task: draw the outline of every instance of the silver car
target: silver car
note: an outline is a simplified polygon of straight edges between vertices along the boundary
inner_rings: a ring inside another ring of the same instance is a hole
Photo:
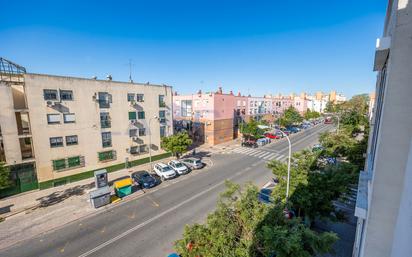
[[[193,169],[200,169],[204,167],[205,165],[206,164],[202,163],[200,159],[191,157],[192,158],[186,158],[181,160],[181,162],[182,162],[190,168]]]

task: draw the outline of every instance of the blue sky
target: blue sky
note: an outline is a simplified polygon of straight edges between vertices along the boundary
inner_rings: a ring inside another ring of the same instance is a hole
[[[0,0],[0,5],[6,10],[18,10],[18,12],[6,11],[0,15],[0,55],[26,67],[28,72],[85,77],[97,76],[102,78],[111,73],[114,80],[127,81],[129,72],[128,63],[131,58],[133,62],[133,80],[138,81],[172,85],[179,93],[191,93],[200,89],[207,91],[222,86],[225,91],[240,91],[244,94],[261,95],[268,93],[313,92],[335,89],[348,95],[369,92],[374,89],[375,75],[372,71],[375,40],[382,32],[387,0],[305,1],[258,1],[193,0],[189,1],[86,1],[38,1],[10,1]]]

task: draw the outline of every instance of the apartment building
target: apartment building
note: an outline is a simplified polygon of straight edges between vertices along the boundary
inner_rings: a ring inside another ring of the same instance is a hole
[[[70,176],[92,170],[129,162],[147,157],[150,149],[152,155],[161,154],[160,137],[169,135],[173,132],[172,115],[172,90],[170,86],[122,82],[103,80],[36,74],[21,73],[0,77],[0,97],[1,157],[10,167],[16,179],[27,173],[32,181],[32,188],[38,183],[57,180],[61,183],[70,182]]]
[[[247,99],[248,104],[247,107],[248,107],[246,113],[248,117],[247,119],[253,118],[254,119],[259,121],[260,120],[266,120],[268,121],[273,120],[273,99],[270,97],[258,97],[248,96]]]
[[[183,130],[188,131],[191,136],[199,143],[205,143],[209,145],[214,145],[229,141],[237,137],[239,123],[246,117],[248,106],[248,98],[240,94],[236,95],[231,92],[224,94],[221,87],[215,92],[210,92],[204,93],[200,90],[197,94],[185,95],[179,95],[175,94],[173,97],[173,113],[176,132]]]
[[[358,219],[356,236],[353,253],[353,257],[401,257],[412,256],[412,163],[412,103],[410,99],[412,92],[411,82],[412,78],[411,68],[412,64],[412,0],[389,0],[384,28],[383,36],[377,40],[374,64],[374,71],[378,72],[376,87],[376,95],[372,118],[365,170],[360,173],[355,215]]]

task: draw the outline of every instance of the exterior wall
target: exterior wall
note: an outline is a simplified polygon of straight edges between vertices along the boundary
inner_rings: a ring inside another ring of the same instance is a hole
[[[411,178],[412,174],[411,162],[412,150],[411,144],[412,136],[412,103],[410,99],[412,92],[410,84],[412,77],[410,70],[412,63],[412,45],[410,36],[412,32],[412,3],[408,0],[401,0],[397,1],[389,1],[384,36],[391,37],[389,57],[383,70],[379,72],[376,90],[377,96],[371,130],[371,140],[369,141],[367,166],[371,179],[368,186],[366,216],[365,218],[359,218],[357,230],[359,235],[354,246],[354,256],[369,257],[391,257],[412,256],[412,251],[410,241],[412,234],[410,227],[412,214]],[[396,133],[392,132],[395,125]]]
[[[160,124],[152,118],[149,129],[149,118],[159,115],[159,110],[164,109],[166,113],[167,134],[172,133],[171,105],[172,95],[170,87],[84,79],[32,74],[25,74],[25,80],[26,93],[31,123],[34,149],[36,154],[37,174],[40,182],[76,174],[85,171],[125,162],[126,158],[130,161],[148,156],[148,154],[134,155],[127,152],[130,147],[144,144],[149,145],[149,133],[151,133],[152,149],[152,154],[160,153]],[[128,112],[137,111],[127,100],[127,93],[143,93],[145,101],[139,104],[139,108],[145,112],[145,119],[140,121],[142,126],[146,128],[146,136],[139,136],[140,143],[134,142],[129,135],[129,129],[134,128],[129,119]],[[73,90],[73,101],[61,101],[62,108],[58,110],[53,107],[49,107],[43,96],[43,89]],[[74,156],[84,156],[85,167],[61,171],[53,171],[52,160],[67,158]],[[68,146],[64,143],[64,147],[50,148],[50,137],[63,137],[65,143],[65,136],[78,135],[78,145]],[[92,97],[99,92],[107,92],[112,95],[112,102],[110,108],[104,109],[99,108],[99,104]],[[102,162],[98,160],[98,152],[102,152],[115,149],[117,157],[115,161]],[[111,121],[111,128],[102,129],[100,125],[100,114],[104,111],[110,113]],[[111,132],[112,140],[112,147],[103,148],[101,132]],[[47,114],[61,114],[61,124],[48,124]],[[62,113],[75,113],[75,123],[64,123]],[[159,95],[165,95],[166,108],[160,108],[158,99]]]

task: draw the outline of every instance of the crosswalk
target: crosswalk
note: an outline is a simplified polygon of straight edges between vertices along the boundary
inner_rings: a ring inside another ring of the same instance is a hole
[[[232,150],[233,153],[237,153],[255,157],[261,159],[268,160],[272,160],[285,161],[287,158],[287,156],[276,153],[271,151],[267,151],[259,149],[249,148],[243,147],[239,147]]]

